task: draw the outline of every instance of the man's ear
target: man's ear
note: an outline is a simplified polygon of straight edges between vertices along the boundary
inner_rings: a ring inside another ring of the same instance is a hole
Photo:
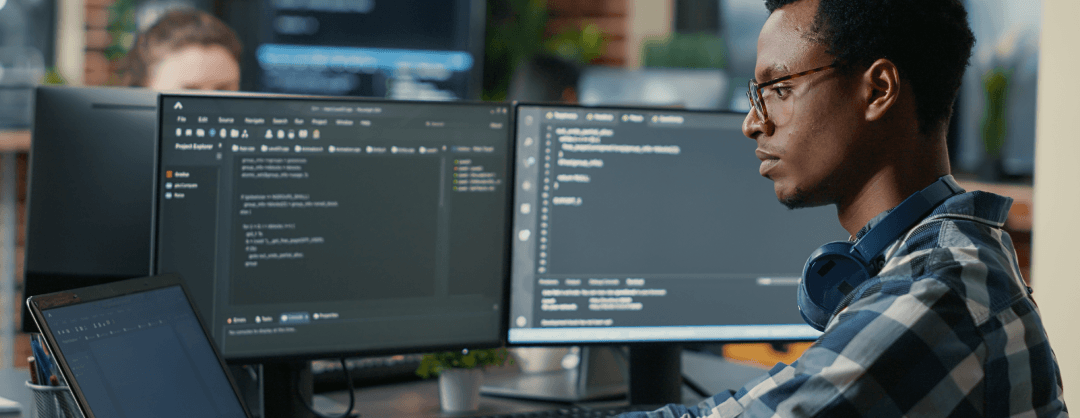
[[[864,73],[862,78],[867,106],[866,115],[866,121],[877,121],[882,119],[897,102],[900,94],[901,82],[896,65],[889,60],[882,58],[872,63]]]

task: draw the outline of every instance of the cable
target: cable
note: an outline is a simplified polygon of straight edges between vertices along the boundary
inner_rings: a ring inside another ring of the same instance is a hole
[[[708,398],[714,395],[707,392],[707,391],[695,382],[690,379],[686,374],[682,374],[682,383],[698,395],[704,398]]]
[[[345,411],[340,415],[327,415],[316,411],[312,405],[308,404],[300,392],[298,386],[295,391],[295,394],[302,405],[310,412],[317,417],[322,418],[358,418],[360,414],[354,414],[352,411],[355,406],[355,394],[353,382],[346,363],[346,359],[343,357],[339,359],[342,366],[346,381],[349,395],[349,404]]]

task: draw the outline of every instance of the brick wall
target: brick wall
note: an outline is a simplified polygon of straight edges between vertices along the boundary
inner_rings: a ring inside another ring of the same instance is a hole
[[[110,62],[106,57],[104,53],[105,48],[112,42],[111,38],[107,31],[107,27],[109,20],[109,8],[115,0],[85,0],[86,6],[86,47],[84,81],[84,85],[95,86],[116,84],[116,77],[115,64]]]

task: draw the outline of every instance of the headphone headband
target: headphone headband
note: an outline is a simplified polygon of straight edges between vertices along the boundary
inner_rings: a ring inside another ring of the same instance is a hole
[[[899,205],[877,225],[870,229],[852,248],[853,255],[868,263],[879,254],[907,229],[914,225],[931,211],[954,194],[963,193],[964,189],[959,186],[951,176],[944,176],[922,190],[910,196]]]
[[[856,243],[841,241],[826,244],[814,251],[805,264],[798,292],[798,304],[802,315],[808,324],[819,330],[823,330],[842,300],[860,285],[877,274],[882,266],[874,260],[891,244],[909,229],[916,225],[938,206],[953,195],[965,191],[947,174],[922,190],[908,197],[874,226]]]

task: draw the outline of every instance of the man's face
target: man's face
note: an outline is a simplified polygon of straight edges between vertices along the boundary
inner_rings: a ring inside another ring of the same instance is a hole
[[[756,156],[762,160],[759,170],[761,175],[774,181],[774,190],[779,200],[790,208],[816,206],[834,203],[842,196],[845,184],[852,180],[848,174],[858,165],[860,151],[856,140],[859,116],[856,105],[854,76],[844,76],[838,69],[828,69],[765,87],[761,93],[766,106],[767,121],[762,121],[752,109],[744,120],[743,133],[757,142]],[[811,40],[811,32],[819,0],[803,0],[773,11],[763,28],[758,41],[755,79],[758,83],[832,64],[835,58],[827,53],[824,45]]]

